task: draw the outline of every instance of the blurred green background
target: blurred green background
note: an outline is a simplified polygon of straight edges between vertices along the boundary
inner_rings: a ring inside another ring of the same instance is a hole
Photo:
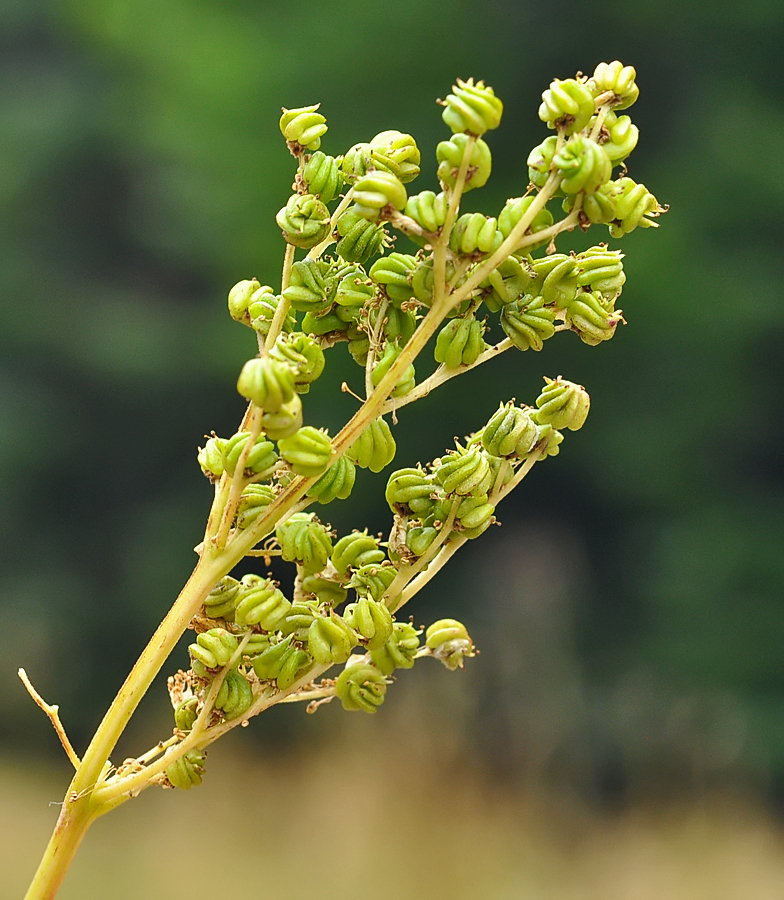
[[[784,328],[781,313],[784,170],[774,156],[784,140],[784,4],[754,0],[741,5],[607,0],[603,5],[525,0],[280,3],[238,0],[0,0],[0,536],[0,613],[8,634],[0,661],[0,757],[5,771],[62,765],[54,733],[15,678],[22,664],[46,699],[58,703],[76,748],[83,747],[141,648],[189,573],[211,495],[194,457],[205,432],[232,433],[243,411],[233,383],[255,341],[225,314],[225,293],[240,278],[278,279],[283,246],[273,215],[288,197],[293,168],[277,127],[280,108],[320,102],[331,127],[323,148],[334,155],[388,127],[414,133],[425,159],[415,190],[435,187],[434,144],[448,134],[434,103],[458,76],[484,78],[505,102],[504,122],[491,136],[494,176],[466,205],[492,214],[526,187],[526,155],[547,133],[535,112],[548,82],[617,58],[636,67],[642,96],[631,112],[642,133],[629,172],[672,208],[658,228],[623,238],[628,278],[621,305],[629,323],[608,345],[590,349],[569,333],[549,342],[541,354],[509,354],[400,413],[397,466],[428,460],[488,418],[500,399],[534,400],[544,373],[585,383],[594,401],[589,423],[500,510],[503,527],[470,544],[417,602],[416,617],[426,623],[445,613],[464,618],[482,652],[463,674],[422,666],[400,678],[371,728],[329,707],[311,719],[296,707],[274,711],[242,733],[242,753],[312,762],[307,747],[341,746],[347,732],[374,748],[405,735],[444,781],[441,760],[468,768],[483,785],[562,790],[591,809],[629,809],[651,797],[693,797],[730,787],[777,806],[784,798],[784,515]],[[336,386],[359,373],[341,344],[328,358],[328,374],[305,405],[308,423],[338,428],[353,406]],[[367,473],[349,504],[328,506],[324,517],[338,528],[389,529],[382,484]],[[162,681],[123,752],[137,753],[170,729]]]

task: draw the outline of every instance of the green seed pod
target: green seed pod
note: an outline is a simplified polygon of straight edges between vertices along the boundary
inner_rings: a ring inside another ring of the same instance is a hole
[[[433,298],[434,284],[433,256],[429,256],[418,263],[412,275],[412,286],[416,299],[426,306],[430,306]],[[454,262],[447,260],[445,271],[446,282],[450,282],[455,274]],[[461,286],[465,281],[464,275],[457,280],[456,287]],[[457,314],[462,314],[463,310],[458,306]]]
[[[353,206],[339,216],[336,223],[339,239],[336,246],[336,250],[340,257],[349,262],[364,263],[370,258],[379,254],[385,245],[386,234],[382,226],[370,221]]]
[[[411,285],[411,277],[417,265],[417,260],[412,255],[394,252],[375,261],[369,271],[369,277],[377,284],[383,285],[389,299],[394,303],[399,305],[411,299],[413,292]]]
[[[507,201],[498,218],[498,228],[505,240],[535,200],[535,196],[528,195],[523,197],[513,198]],[[553,225],[553,217],[549,210],[543,208],[535,216],[524,234],[531,235],[548,228]],[[527,255],[547,240],[526,246],[524,251]]]
[[[320,614],[317,601],[296,601],[285,619],[279,624],[278,629],[282,635],[287,636],[291,635],[296,641],[305,642],[311,625]]]
[[[243,592],[236,606],[235,621],[242,626],[259,626],[266,631],[273,631],[291,610],[291,603],[283,594],[277,586],[275,582],[257,575],[247,575],[242,578]]]
[[[515,407],[511,402],[501,406],[491,418],[483,430],[481,441],[485,450],[493,456],[504,458],[515,457],[525,458],[533,447],[537,439],[537,429],[528,410]]]
[[[349,337],[348,348],[350,354],[356,363],[364,369],[366,364],[367,358],[369,351],[369,339],[366,334],[359,333],[354,336]],[[350,327],[348,335],[351,335],[352,330]]]
[[[332,447],[330,439],[326,432],[318,430],[311,426],[303,426],[294,435],[278,440],[278,447],[281,457],[290,464],[292,470],[295,474],[310,478],[319,476],[328,468],[332,455]]]
[[[318,665],[329,665],[346,661],[357,642],[354,632],[342,618],[331,610],[328,617],[317,617],[312,623],[308,632],[307,643],[309,653]]]
[[[422,632],[416,629],[412,624],[395,622],[393,626],[392,635],[382,647],[370,652],[371,659],[376,667],[385,675],[390,676],[396,668],[409,669],[413,667],[419,646],[419,636]]]
[[[386,554],[380,549],[378,539],[365,532],[354,532],[339,539],[334,546],[331,558],[333,565],[340,576],[345,576],[350,568],[358,568],[365,565],[383,563]]]
[[[424,526],[412,525],[407,529],[406,536],[406,545],[414,556],[419,557],[425,554],[438,536],[438,529],[430,525]]]
[[[230,291],[228,297],[228,307],[230,315],[235,320],[244,324],[250,324],[250,317],[248,313],[248,306],[251,298],[260,287],[259,282],[255,279],[241,281],[234,285]]]
[[[441,142],[436,147],[436,155],[438,164],[437,175],[442,184],[450,188],[454,188],[459,170],[468,145],[469,138],[467,134],[454,134],[450,140]],[[479,137],[474,144],[469,161],[468,168],[463,189],[463,193],[486,184],[490,176],[492,168],[492,156],[489,146]]]
[[[291,336],[280,335],[270,352],[270,357],[289,364],[294,370],[295,390],[299,393],[307,393],[311,384],[322,374],[325,364],[324,354],[318,343],[308,335],[301,332]]]
[[[223,667],[228,663],[238,647],[238,642],[236,636],[221,628],[214,628],[202,633],[197,636],[196,643],[189,645],[188,650],[192,660],[201,662],[208,669],[215,669]]]
[[[535,447],[542,451],[544,456],[557,456],[560,451],[560,445],[563,440],[563,433],[554,429],[550,424],[539,426],[539,436]]]
[[[299,395],[295,394],[289,402],[283,405],[279,411],[274,413],[264,411],[261,418],[261,426],[267,437],[274,441],[278,441],[283,438],[288,438],[295,434],[301,428],[303,420],[302,403]]]
[[[242,657],[252,660],[270,647],[274,637],[268,634],[252,633],[248,639],[242,652]]]
[[[543,188],[553,167],[553,160],[557,146],[557,137],[550,136],[532,150],[527,159],[529,179],[537,188]]]
[[[204,448],[199,448],[197,459],[204,474],[214,481],[218,479],[223,473],[225,469],[224,455],[224,451],[226,440],[216,436],[209,439]]]
[[[465,626],[457,620],[446,618],[435,622],[426,629],[426,646],[430,649],[432,656],[438,659],[451,670],[463,667],[463,661],[465,657],[473,657],[476,651]]]
[[[483,301],[491,312],[497,312],[506,304],[512,302],[521,296],[531,281],[531,276],[516,257],[510,256],[505,260],[480,283]]]
[[[188,790],[192,787],[200,785],[204,774],[204,754],[201,750],[193,749],[186,753],[166,768],[165,773],[167,779],[173,787],[183,790]]]
[[[408,198],[405,209],[405,214],[414,220],[425,230],[432,233],[437,233],[445,223],[447,208],[447,195],[443,192],[436,195],[433,191],[424,191]]]
[[[339,282],[335,296],[335,300],[339,306],[351,310],[351,318],[356,318],[359,312],[373,297],[375,293],[375,288],[367,279],[363,270],[358,266],[352,266]],[[341,310],[337,310],[338,318],[342,316]]]
[[[466,213],[458,218],[450,234],[450,247],[456,255],[471,256],[477,254],[488,254],[496,250],[503,240],[503,236],[497,227],[497,220],[479,213]]]
[[[270,680],[275,680],[279,690],[285,690],[292,685],[311,662],[309,655],[303,650],[291,645],[294,637],[290,636],[276,644],[272,644],[263,652],[252,660],[252,666],[258,678],[263,681]]]
[[[528,349],[540,351],[544,342],[555,334],[555,311],[545,306],[543,296],[533,298],[527,294],[521,298],[505,306],[501,313],[501,326],[506,334],[517,348],[524,351]]]
[[[392,635],[393,627],[393,620],[387,606],[368,597],[360,597],[356,602],[348,605],[343,612],[346,623],[359,634],[361,643],[370,651],[383,647]]]
[[[495,506],[489,503],[487,496],[481,497],[467,497],[461,500],[456,513],[455,522],[455,530],[459,531],[462,535],[470,539],[474,539],[486,531],[488,527],[496,521],[494,516]]]
[[[290,402],[294,395],[295,374],[293,368],[289,365],[266,356],[247,361],[243,367],[237,382],[237,391],[244,397],[268,412],[278,412],[286,403]]]
[[[380,600],[394,580],[398,571],[391,565],[368,564],[356,569],[348,583],[348,587],[354,588],[358,596],[369,596],[375,600]]]
[[[329,156],[318,150],[308,158],[302,173],[302,179],[308,193],[317,196],[324,203],[328,203],[333,200],[339,195],[344,183],[339,161],[333,157]]]
[[[393,460],[396,452],[396,444],[388,424],[383,418],[379,417],[372,422],[346,452],[346,455],[360,467],[369,469],[377,474]]]
[[[392,512],[404,515],[412,513],[420,515],[412,509],[412,504],[417,504],[420,508],[424,503],[428,507],[432,505],[432,497],[438,491],[438,486],[432,476],[426,473],[420,468],[404,468],[395,471],[391,474],[386,487],[385,496]]]
[[[299,311],[316,313],[325,312],[331,305],[332,299],[329,295],[327,280],[330,273],[330,267],[328,263],[307,258],[293,263],[289,284],[283,292],[283,297],[290,303],[292,308]]]
[[[586,420],[590,406],[590,398],[584,387],[565,380],[558,376],[554,381],[545,377],[545,386],[536,401],[536,410],[531,413],[531,418],[539,425],[549,425],[558,430],[565,428],[574,431],[579,430]]]
[[[299,563],[306,571],[319,572],[324,568],[332,552],[332,542],[329,530],[313,514],[301,512],[294,514],[276,528],[276,538],[281,547],[283,560]]]
[[[388,343],[392,343],[403,346],[408,342],[415,332],[417,319],[414,312],[400,309],[394,306],[388,306],[385,315],[382,325],[382,332]]]
[[[268,334],[281,297],[276,296],[271,286],[264,285],[259,288],[250,299],[248,310],[251,325],[255,331],[264,336]],[[284,318],[282,332],[292,332],[296,326],[296,319],[293,312],[289,310]]]
[[[211,618],[223,618],[232,619],[237,600],[241,592],[241,585],[239,581],[227,575],[223,577],[204,600],[204,606],[205,614]]]
[[[405,206],[407,198],[406,190],[399,178],[389,172],[381,171],[370,171],[358,180],[354,186],[355,211],[360,215],[373,222],[377,221],[386,207],[390,206],[397,210],[402,210]]]
[[[317,499],[319,503],[324,505],[337,498],[343,500],[347,499],[351,493],[355,482],[356,472],[355,466],[352,460],[343,454],[329,468],[311,487],[307,492],[307,496]]]
[[[566,308],[572,301],[578,292],[579,272],[576,256],[555,253],[533,261],[533,269],[535,273],[535,279],[529,290],[530,295],[537,295],[543,298],[545,305]]]
[[[624,254],[619,251],[611,251],[603,244],[591,248],[577,255],[578,284],[590,291],[597,291],[606,296],[618,297],[626,280],[622,261]]]
[[[244,714],[251,707],[253,700],[252,688],[248,680],[236,669],[232,669],[225,677],[214,703],[215,709],[222,710],[226,719],[234,719]]]
[[[644,185],[636,183],[630,178],[623,177],[617,180],[610,185],[607,193],[615,200],[616,208],[616,218],[610,225],[610,234],[617,239],[639,227],[656,227],[656,223],[652,222],[649,217],[656,217],[665,211],[659,204],[654,195],[647,190]]]
[[[264,435],[259,435],[245,461],[244,471],[256,475],[261,475],[269,471],[276,465],[278,458],[272,442],[265,440]],[[233,475],[241,454],[250,438],[250,432],[240,432],[225,441],[223,453],[225,470],[231,475]]]
[[[372,150],[369,143],[364,142],[353,145],[344,156],[341,165],[344,178],[349,184],[362,177],[370,170],[376,169],[372,154]]]
[[[492,88],[485,86],[483,81],[474,82],[471,77],[465,82],[459,79],[452,89],[453,93],[447,95],[442,114],[443,119],[453,132],[458,133],[464,132],[478,136],[499,126],[503,110],[503,102],[496,97]]]
[[[469,495],[477,496],[487,494],[492,486],[492,475],[487,459],[481,450],[475,447],[467,450],[458,446],[457,451],[451,451],[440,460],[440,464],[434,471],[435,477],[448,494]]]
[[[612,302],[607,303],[599,293],[581,292],[566,312],[566,322],[579,336],[582,341],[590,346],[594,346],[613,337],[617,326],[623,319],[621,310],[615,311]]]
[[[346,667],[338,678],[335,687],[335,692],[341,701],[344,709],[348,711],[364,711],[368,713],[375,713],[384,700],[387,688],[385,676],[374,666],[363,662]]]
[[[631,121],[629,116],[616,117],[613,112],[606,117],[604,125],[609,139],[602,145],[613,165],[617,165],[628,157],[637,145],[639,137],[639,130]]]
[[[375,365],[371,374],[371,381],[374,387],[378,386],[399,355],[402,349],[396,343],[388,342],[385,347],[382,355]],[[389,396],[396,397],[403,396],[411,391],[416,385],[414,364],[410,364],[399,380],[395,388]],[[372,471],[380,471],[379,468]]]
[[[319,315],[308,313],[304,316],[301,327],[304,333],[318,336],[331,335],[347,331],[348,324],[342,320],[333,312],[326,312],[328,313]]]
[[[551,128],[561,128],[568,135],[582,130],[589,122],[595,111],[595,102],[590,90],[585,84],[574,79],[559,80],[555,79],[542,95],[543,102],[539,109],[539,118]]]
[[[309,150],[314,151],[319,149],[321,142],[321,137],[328,131],[325,117],[317,112],[320,104],[301,108],[289,109],[283,108],[282,115],[279,123],[281,132],[288,143],[297,144]]]
[[[421,155],[413,136],[394,130],[389,130],[377,134],[369,143],[370,152],[376,169],[384,170],[394,175],[404,184],[412,181],[419,175],[420,169]]]
[[[615,109],[627,109],[638,99],[639,89],[635,83],[636,71],[633,66],[624,66],[620,61],[616,60],[610,63],[599,63],[587,85],[595,97],[610,90],[615,96],[615,100],[611,101]]]
[[[553,165],[562,175],[560,187],[567,195],[582,192],[589,194],[595,193],[602,185],[609,181],[612,171],[612,164],[604,148],[596,142],[579,134],[571,137],[553,159]]]
[[[339,605],[345,601],[348,593],[346,588],[338,582],[315,574],[307,574],[301,580],[301,589],[304,594],[314,596],[318,603],[335,607]]]
[[[197,713],[198,701],[196,697],[189,697],[180,702],[174,712],[175,724],[176,728],[181,731],[186,732],[191,730],[197,717]]]
[[[442,327],[437,337],[434,353],[436,361],[443,364],[448,368],[455,369],[462,365],[472,366],[486,346],[483,338],[485,330],[485,324],[471,317],[467,319],[457,318],[452,320]]]
[[[286,242],[300,248],[311,248],[323,241],[329,233],[330,227],[330,214],[325,204],[312,195],[293,194],[287,203],[276,215],[276,221],[282,232]]]

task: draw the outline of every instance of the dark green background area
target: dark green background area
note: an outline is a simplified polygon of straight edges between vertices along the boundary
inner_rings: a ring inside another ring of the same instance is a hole
[[[14,676],[23,664],[44,695],[59,703],[76,744],[82,745],[190,570],[211,495],[194,459],[205,432],[232,433],[243,411],[233,383],[255,340],[225,314],[225,293],[240,278],[277,283],[283,244],[273,216],[288,196],[294,170],[276,125],[281,108],[320,102],[330,126],[323,148],[334,155],[386,128],[412,132],[423,152],[423,173],[413,190],[435,188],[434,144],[448,135],[435,104],[458,76],[484,78],[505,102],[504,122],[488,139],[494,154],[494,177],[464,205],[493,214],[527,186],[527,152],[548,133],[535,113],[549,80],[617,58],[636,67],[642,96],[631,113],[642,134],[629,171],[672,208],[657,230],[639,230],[622,240],[628,279],[621,304],[629,323],[609,345],[587,348],[572,334],[559,335],[540,353],[510,353],[400,413],[398,466],[428,460],[487,419],[502,398],[532,402],[546,373],[586,384],[594,402],[588,423],[498,512],[504,524],[470,545],[416,603],[418,621],[449,613],[465,619],[483,654],[449,684],[416,668],[390,692],[390,703],[417,699],[417,678],[432,682],[434,717],[457,727],[479,761],[506,774],[562,778],[606,795],[663,784],[677,787],[738,778],[784,788],[784,524],[782,263],[784,170],[776,157],[784,143],[784,7],[777,1],[715,6],[666,2],[552,3],[343,0],[330,6],[231,0],[4,0],[0,5],[0,614],[6,636],[0,663],[0,738],[10,752],[55,750],[47,728]],[[354,407],[337,385],[360,374],[341,345],[328,358],[328,372],[306,401],[306,420],[336,430]],[[350,502],[328,506],[323,517],[339,528],[388,529],[382,477],[364,473]],[[296,740],[297,709],[271,715],[282,740]]]

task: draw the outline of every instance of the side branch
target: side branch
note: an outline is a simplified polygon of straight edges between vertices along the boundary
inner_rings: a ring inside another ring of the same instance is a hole
[[[43,710],[50,720],[70,761],[77,771],[81,761],[71,744],[59,717],[59,706],[47,704],[31,683],[24,668],[19,668],[18,674],[28,692],[36,704]]]

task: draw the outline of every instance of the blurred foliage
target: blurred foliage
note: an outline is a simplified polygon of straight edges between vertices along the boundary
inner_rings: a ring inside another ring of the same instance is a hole
[[[190,570],[209,500],[194,454],[206,431],[232,431],[243,410],[233,382],[254,341],[225,314],[225,293],[240,278],[278,279],[283,247],[272,217],[287,197],[293,168],[276,128],[280,108],[320,102],[331,126],[324,148],[336,154],[388,127],[414,133],[425,155],[418,189],[435,187],[434,143],[446,136],[433,99],[446,94],[455,76],[484,78],[506,102],[505,121],[491,139],[496,165],[480,204],[497,207],[524,188],[523,160],[544,134],[535,109],[550,80],[616,57],[636,66],[642,93],[633,115],[643,135],[629,172],[673,207],[658,230],[625,237],[627,282],[622,305],[630,324],[608,345],[589,352],[572,334],[551,342],[543,355],[508,355],[400,415],[398,464],[430,459],[452,438],[482,424],[495,409],[498,383],[521,401],[536,396],[543,373],[584,383],[594,399],[589,425],[501,511],[504,528],[475,543],[433,586],[417,617],[428,622],[457,601],[483,653],[457,687],[464,699],[436,693],[433,703],[453,704],[467,740],[502,771],[548,773],[606,793],[667,779],[680,783],[745,775],[784,789],[784,674],[778,658],[784,639],[783,488],[784,355],[781,305],[784,174],[774,155],[784,136],[782,5],[762,0],[735,7],[608,1],[601,10],[572,1],[544,6],[528,0],[469,2],[342,0],[332,7],[237,0],[7,0],[0,5],[0,347],[0,533],[4,548],[0,595],[3,619],[18,626],[0,665],[0,738],[19,748],[40,744],[47,725],[12,679],[23,664],[43,694],[58,704],[77,744],[82,744]],[[357,372],[341,346],[330,360],[336,380],[315,386],[305,407],[310,423],[336,428],[353,407],[333,386]],[[348,509],[328,509],[336,527],[389,528],[378,508],[385,479],[367,476]]]

